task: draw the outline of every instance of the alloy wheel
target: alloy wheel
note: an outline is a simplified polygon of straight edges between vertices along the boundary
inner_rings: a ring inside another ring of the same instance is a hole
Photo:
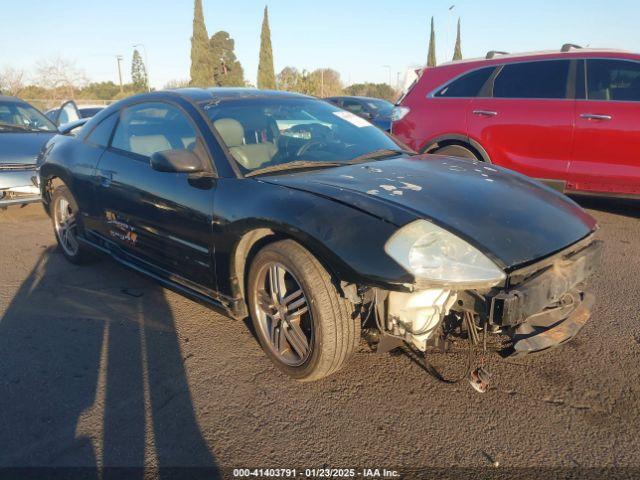
[[[309,357],[312,352],[314,336],[313,320],[310,308],[304,291],[295,276],[281,264],[276,262],[271,262],[264,265],[258,274],[258,282],[255,294],[256,315],[258,319],[258,325],[270,349],[280,361],[291,366],[298,366],[303,364]]]
[[[55,222],[55,229],[60,244],[66,254],[73,257],[78,253],[77,227],[76,220],[76,214],[70,202],[65,197],[59,197],[54,208]]]

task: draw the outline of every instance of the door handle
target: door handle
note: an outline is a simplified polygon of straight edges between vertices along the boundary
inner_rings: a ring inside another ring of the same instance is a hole
[[[612,116],[611,115],[601,114],[597,114],[585,113],[580,115],[581,118],[589,120],[593,120],[608,121],[612,120]]]
[[[111,184],[113,179],[113,172],[109,171],[100,171],[97,176],[98,176],[100,186],[105,188],[110,187]]]
[[[478,116],[493,117],[498,115],[499,114],[495,111],[481,110],[475,110],[474,109],[473,114]]]

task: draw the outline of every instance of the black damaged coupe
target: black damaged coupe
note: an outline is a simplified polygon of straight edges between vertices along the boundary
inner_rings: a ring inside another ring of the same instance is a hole
[[[39,171],[42,196],[63,254],[73,263],[88,263],[99,251],[235,318],[250,316],[264,351],[279,368],[297,380],[316,380],[335,372],[348,361],[362,334],[382,352],[401,346],[418,354],[461,344],[480,349],[483,335],[498,341],[504,355],[520,355],[552,348],[573,337],[588,320],[594,298],[584,291],[584,281],[598,264],[601,246],[594,238],[596,222],[570,199],[526,177],[489,164],[433,155],[417,155],[361,118],[325,102],[297,94],[246,89],[186,89],[133,96],[108,107],[91,119],[76,137],[57,136],[48,142]],[[472,381],[483,383],[482,371],[477,371]]]

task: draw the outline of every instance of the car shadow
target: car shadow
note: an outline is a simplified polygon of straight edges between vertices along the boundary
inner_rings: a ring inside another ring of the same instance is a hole
[[[69,264],[53,247],[46,248],[25,281],[20,285],[0,320],[0,471],[13,468],[44,468],[59,475],[62,468],[64,478],[147,478],[151,475],[161,478],[217,478],[221,476],[210,448],[203,437],[195,413],[173,315],[160,286],[109,261],[100,262],[99,267],[81,267]],[[49,476],[43,470],[41,478]]]
[[[584,208],[635,218],[640,218],[640,200],[616,198],[593,197],[573,195],[571,198]]]

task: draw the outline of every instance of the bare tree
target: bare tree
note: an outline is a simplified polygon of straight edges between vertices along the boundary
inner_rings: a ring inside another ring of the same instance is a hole
[[[36,73],[35,80],[38,85],[51,90],[54,97],[59,96],[66,98],[74,98],[75,89],[83,87],[87,82],[87,78],[85,74],[82,70],[76,68],[75,63],[67,59],[58,56],[40,61],[36,66]]]
[[[185,88],[190,86],[190,81],[187,79],[174,79],[169,81],[165,84],[163,88],[166,89],[172,89]]]
[[[15,96],[23,89],[25,74],[24,70],[11,68],[12,67],[4,67],[0,72],[0,92],[11,96]]]

